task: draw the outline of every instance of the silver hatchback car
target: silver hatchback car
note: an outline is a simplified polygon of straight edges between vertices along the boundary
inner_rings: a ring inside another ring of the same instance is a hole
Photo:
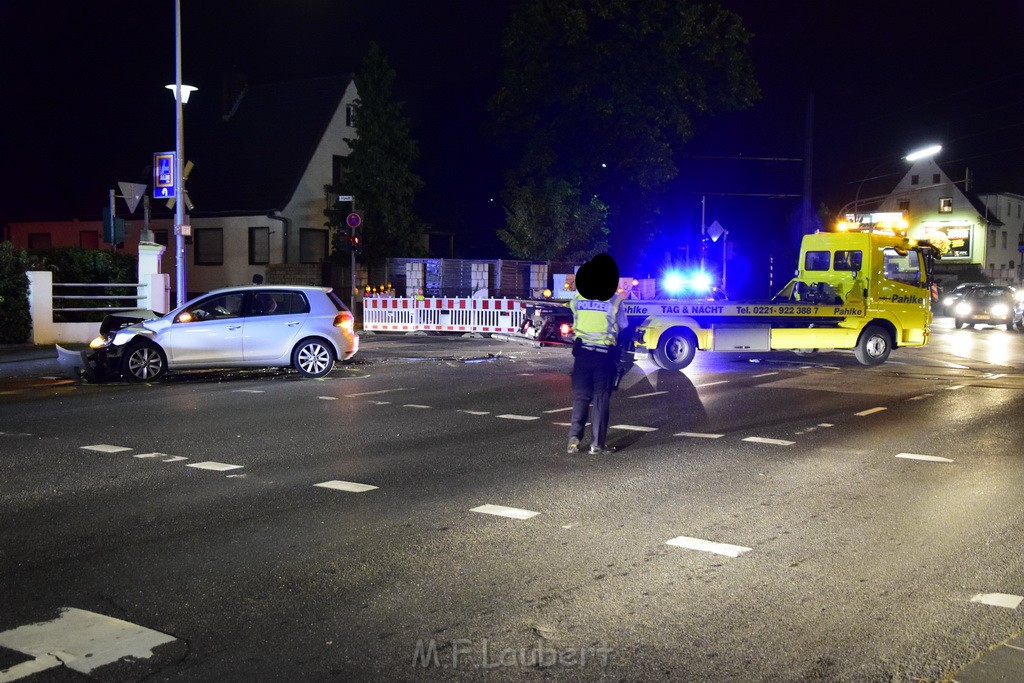
[[[358,351],[358,338],[354,330],[354,317],[337,295],[329,288],[308,286],[278,286],[263,285],[228,288],[211,291],[162,316],[139,321],[114,329],[101,329],[101,335],[90,344],[92,351],[85,359],[84,373],[87,377],[120,374],[129,381],[156,381],[168,371],[209,368],[264,367],[292,367],[305,377],[316,378],[329,374],[336,361],[350,359]]]

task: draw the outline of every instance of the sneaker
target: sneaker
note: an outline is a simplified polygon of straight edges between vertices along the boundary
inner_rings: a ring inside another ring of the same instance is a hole
[[[615,452],[615,448],[607,446],[601,446],[591,445],[589,452],[592,455],[607,455],[611,454]]]
[[[575,437],[571,437],[569,441],[567,451],[568,454],[575,454],[579,452],[579,447],[580,439]]]

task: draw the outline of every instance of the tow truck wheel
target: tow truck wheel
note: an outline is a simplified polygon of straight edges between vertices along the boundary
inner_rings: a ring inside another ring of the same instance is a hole
[[[892,337],[886,329],[877,325],[870,325],[863,332],[855,349],[855,355],[860,364],[871,366],[883,363],[888,357],[892,348]]]
[[[148,341],[140,341],[131,344],[122,354],[121,363],[122,374],[128,382],[150,382],[158,380],[166,373],[167,363],[166,356],[160,347]]]
[[[667,370],[682,370],[692,362],[697,348],[697,341],[692,332],[684,328],[672,328],[662,333],[657,345],[652,354],[655,363],[661,368]]]
[[[963,326],[964,322],[960,319],[958,319],[958,318],[954,320],[954,325],[956,329],[961,329]]]
[[[820,350],[816,348],[808,348],[806,349],[794,349],[793,351],[796,355],[804,357],[809,357],[816,356]]]

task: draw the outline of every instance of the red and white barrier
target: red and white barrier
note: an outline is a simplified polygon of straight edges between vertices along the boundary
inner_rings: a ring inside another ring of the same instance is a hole
[[[521,316],[521,301],[505,299],[441,298],[414,299],[406,298],[368,298],[363,300],[363,329],[370,331],[426,331],[504,333],[513,333],[517,331]]]

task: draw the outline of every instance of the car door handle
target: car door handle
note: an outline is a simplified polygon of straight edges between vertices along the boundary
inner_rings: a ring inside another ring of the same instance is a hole
[[[231,325],[226,328],[230,331],[241,329],[242,325]]]
[[[286,323],[286,326],[293,327],[300,325],[301,324],[300,320],[295,322],[290,322]]]

